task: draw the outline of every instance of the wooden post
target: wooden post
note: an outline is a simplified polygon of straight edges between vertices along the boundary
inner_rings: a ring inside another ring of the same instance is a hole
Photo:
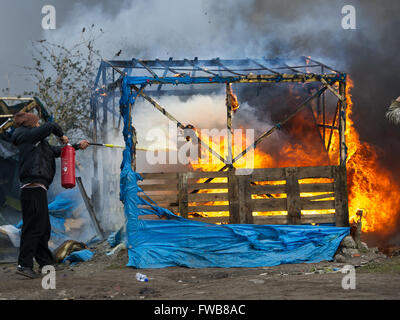
[[[182,172],[178,173],[178,210],[181,216],[185,218],[188,218],[188,184],[187,182],[188,176],[186,172]]]
[[[323,92],[322,95],[322,118],[324,127],[323,128],[323,138],[325,150],[327,150],[326,137],[326,130],[325,126],[326,122],[326,99],[325,92]],[[322,65],[321,69],[321,73],[324,73],[324,68]]]
[[[339,95],[345,98],[339,101],[339,128],[340,150],[340,159],[339,166],[336,170],[335,187],[335,202],[336,224],[338,226],[349,226],[348,198],[347,181],[347,173],[346,166],[347,154],[347,150],[345,138],[346,122],[346,83],[342,80],[339,84]]]
[[[341,227],[349,227],[348,197],[347,188],[347,181],[346,166],[338,166],[333,168],[334,172],[334,176],[335,208],[335,214],[336,226]]]
[[[235,173],[235,169],[231,167],[228,171],[228,189],[229,211],[229,223],[233,224],[237,224],[240,223],[239,199],[238,181],[238,177]]]
[[[251,197],[250,182],[250,175],[237,175],[238,189],[238,202],[240,223],[249,224],[253,224],[252,205]]]
[[[346,146],[345,136],[346,124],[346,99],[342,100],[339,100],[340,107],[339,114],[339,130],[340,152],[340,160],[339,164],[345,166],[346,164],[347,153]],[[339,94],[343,97],[345,97],[345,89],[346,85],[343,81],[339,82]]]
[[[297,175],[297,167],[291,167],[289,168],[285,168],[286,187],[287,201],[288,220],[288,224],[292,225],[296,225],[301,224],[301,212],[300,193],[298,180]]]
[[[226,164],[231,165],[232,163],[233,158],[232,149],[232,143],[233,131],[232,127],[233,113],[231,97],[231,85],[230,83],[226,83],[226,97],[227,117],[227,142],[228,154]]]

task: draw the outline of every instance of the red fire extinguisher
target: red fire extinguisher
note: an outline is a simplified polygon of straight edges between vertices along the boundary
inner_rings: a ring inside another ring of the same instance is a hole
[[[61,181],[62,187],[67,189],[74,188],[75,186],[75,150],[69,143],[62,148],[61,153]]]

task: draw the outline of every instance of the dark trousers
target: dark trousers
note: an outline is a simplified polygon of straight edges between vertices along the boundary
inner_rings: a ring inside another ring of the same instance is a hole
[[[23,219],[18,264],[25,267],[33,267],[33,257],[40,266],[54,264],[54,257],[48,247],[48,243],[50,236],[51,228],[48,210],[47,195],[47,191],[40,187],[36,187],[32,188],[23,188],[21,191],[21,202]]]

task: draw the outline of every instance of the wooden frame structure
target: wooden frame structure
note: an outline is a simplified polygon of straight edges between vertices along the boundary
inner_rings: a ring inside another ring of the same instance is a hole
[[[233,171],[202,172],[142,173],[144,180],[138,184],[145,192],[138,194],[143,197],[149,196],[160,205],[186,218],[213,223],[245,223],[268,224],[284,224],[333,223],[338,226],[348,226],[348,220],[345,208],[347,201],[345,173],[340,166],[323,166],[321,167],[299,167],[277,168],[254,169],[252,173],[244,175],[237,174]],[[330,210],[335,212],[320,214],[302,214],[302,210]],[[230,213],[222,216],[209,217],[200,213],[221,212]],[[198,181],[201,179],[209,179],[211,178],[223,179],[223,182],[210,183]],[[311,183],[310,179],[320,179]],[[261,213],[273,213],[273,215],[265,215]],[[318,195],[309,195],[317,191]],[[218,192],[208,192],[217,189]]]
[[[196,197],[203,198],[211,197],[216,201],[228,201],[231,217],[228,221],[241,223],[255,221],[250,214],[244,214],[246,206],[253,208],[251,176],[245,177],[236,175],[234,163],[257,146],[261,141],[283,126],[315,98],[322,107],[322,124],[315,121],[315,125],[322,129],[321,136],[326,152],[330,149],[334,130],[339,130],[339,144],[340,156],[337,166],[309,169],[316,178],[323,178],[327,175],[318,176],[317,172],[330,172],[329,178],[334,180],[334,200],[327,200],[325,206],[335,210],[337,216],[333,221],[338,225],[348,226],[348,215],[346,173],[346,165],[347,149],[345,141],[346,113],[346,75],[308,57],[303,57],[296,59],[264,59],[222,60],[218,58],[210,60],[189,59],[179,60],[146,60],[134,59],[127,61],[102,61],[96,79],[92,99],[93,121],[97,125],[98,109],[103,108],[103,124],[107,122],[107,112],[113,113],[113,123],[117,114],[114,100],[119,87],[121,95],[120,109],[126,108],[129,113],[129,126],[131,134],[132,168],[136,170],[136,134],[132,124],[132,106],[137,97],[142,97],[173,122],[182,130],[194,127],[189,124],[184,124],[174,117],[156,100],[149,95],[158,96],[165,94],[181,95],[198,94],[209,94],[218,90],[214,84],[226,84],[226,95],[228,146],[228,156],[221,155],[205,143],[197,136],[198,142],[223,163],[220,170],[214,173],[201,173],[210,176],[203,182],[211,185],[216,175],[226,176],[228,180],[228,196],[216,194],[205,194],[197,191],[188,193],[188,179],[196,173],[178,174],[178,198],[161,194],[153,200],[157,201],[169,199],[176,202],[180,215],[187,216],[191,199]],[[232,138],[232,101],[230,93],[232,83],[281,83],[279,82],[321,83],[317,90],[300,104],[291,115],[263,133],[249,146],[237,155],[233,155]],[[304,168],[290,168],[263,169],[263,179],[268,180],[269,175],[284,174],[286,201],[284,207],[282,199],[266,199],[265,203],[280,211],[285,208],[288,212],[287,223],[299,224],[302,220],[300,211],[316,205],[304,203],[310,200],[301,199],[299,179]],[[327,120],[325,92],[330,91],[338,100],[335,115],[331,121]],[[146,179],[150,174],[143,174]],[[201,83],[203,88],[197,89]],[[112,107],[108,106],[111,99]],[[238,194],[244,195],[243,199]],[[338,89],[334,88],[337,83]]]

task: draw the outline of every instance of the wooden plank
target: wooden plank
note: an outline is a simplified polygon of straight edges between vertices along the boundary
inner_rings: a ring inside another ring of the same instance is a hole
[[[334,190],[334,184],[332,183],[312,183],[310,184],[299,184],[299,189],[301,193],[310,192],[333,192]]]
[[[284,180],[285,178],[285,173],[284,168],[261,168],[263,169],[255,168],[257,169],[253,169],[253,171],[251,175],[251,182],[260,181],[275,181]]]
[[[178,200],[179,212],[182,217],[187,218],[188,216],[188,193],[187,186],[188,188],[187,179],[188,178],[187,173],[179,173],[178,194]]]
[[[142,184],[138,186],[145,191],[176,191],[178,190],[178,186],[174,184]]]
[[[341,227],[348,227],[349,225],[348,199],[347,186],[347,175],[345,166],[340,166],[335,168],[335,181],[334,185],[335,189],[335,201],[334,199],[335,204],[336,222],[336,226]]]
[[[302,224],[321,223],[333,223],[335,220],[335,214],[308,214],[306,215],[302,215]],[[256,224],[287,224],[288,219],[288,215],[276,215],[272,216],[255,216],[253,217],[255,225]]]
[[[199,206],[189,206],[188,208],[188,212],[216,212],[229,211],[229,205],[201,205]]]
[[[191,202],[218,201],[228,201],[228,193],[194,193],[188,195],[188,201]]]
[[[176,194],[168,194],[164,195],[149,195],[150,198],[157,203],[173,202],[178,203],[178,195]],[[146,196],[144,194],[140,193],[137,194],[147,200]]]
[[[188,179],[208,178],[223,177],[227,177],[228,173],[225,171],[208,171],[210,172],[204,171],[194,171],[192,172],[187,172],[188,176]]]
[[[255,211],[286,211],[287,209],[286,198],[272,199],[274,198],[270,199],[253,199],[251,200],[252,206],[252,210]]]
[[[281,225],[287,224],[288,218],[288,216],[286,215],[276,215],[272,216],[253,216],[254,224],[263,224],[267,225],[272,224],[283,224]]]
[[[163,179],[178,179],[178,173],[176,172],[162,172],[158,173],[140,173],[144,180],[148,180]]]
[[[199,190],[216,189],[228,189],[228,183],[188,183],[188,188],[189,192],[193,190]]]
[[[332,214],[303,214],[302,217],[302,222],[303,224],[316,223],[334,223],[335,221],[335,215],[334,213]]]
[[[178,213],[178,206],[172,206],[164,205],[159,206],[169,210],[174,213]],[[147,209],[149,210],[153,210],[151,206],[147,205],[138,205],[139,208]]]
[[[286,193],[286,185],[284,184],[280,184],[282,185],[252,185],[250,186],[250,190],[251,194],[273,194]]]
[[[196,217],[190,218],[190,220],[201,221],[201,222],[210,223],[220,223],[227,224],[229,221],[229,217],[227,216],[223,216],[225,217]]]
[[[304,210],[316,210],[331,209],[335,209],[335,200],[318,201],[314,201],[304,200],[306,198],[302,198],[300,199],[301,205],[301,209]]]
[[[301,224],[301,212],[300,205],[301,207],[300,199],[300,195],[298,179],[298,168],[285,168],[286,184],[287,203],[288,219],[288,224],[292,224],[294,225]]]
[[[333,174],[332,169],[335,166],[321,166],[317,167],[298,167],[297,170],[297,178],[299,179],[314,178],[333,178]]]

